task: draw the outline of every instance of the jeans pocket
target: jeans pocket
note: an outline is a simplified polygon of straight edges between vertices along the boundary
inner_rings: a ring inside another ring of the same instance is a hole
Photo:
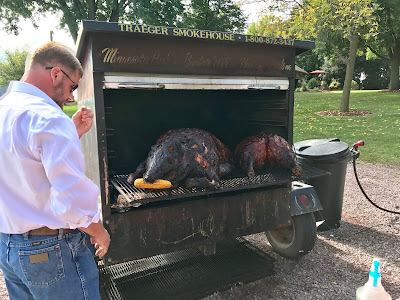
[[[68,244],[72,251],[76,250],[74,249],[79,249],[80,247],[85,246],[86,238],[85,232],[79,231],[76,233],[70,234],[68,238],[67,239]]]
[[[50,285],[55,282],[61,279],[65,276],[64,267],[61,252],[61,248],[59,244],[49,247],[36,250],[31,250],[19,251],[19,259],[22,270],[27,281],[29,285],[46,286]]]

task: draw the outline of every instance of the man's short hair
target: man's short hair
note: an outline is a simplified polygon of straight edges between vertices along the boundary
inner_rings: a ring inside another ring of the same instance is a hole
[[[30,65],[36,64],[40,64],[44,66],[56,66],[59,64],[65,67],[69,68],[74,71],[78,70],[81,77],[83,76],[83,70],[81,65],[79,61],[74,54],[72,50],[68,47],[60,43],[56,42],[47,42],[35,50],[32,54],[30,60]]]

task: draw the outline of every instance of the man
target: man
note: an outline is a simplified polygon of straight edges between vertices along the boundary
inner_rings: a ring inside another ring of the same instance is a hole
[[[31,56],[29,67],[20,82],[13,82],[12,86],[0,102],[0,264],[5,280],[10,299],[100,299],[99,293],[98,270],[92,254],[85,244],[85,232],[91,236],[91,242],[96,249],[95,255],[102,257],[106,254],[110,241],[109,235],[101,223],[98,205],[99,190],[84,174],[84,161],[80,146],[79,138],[91,128],[94,113],[90,109],[82,107],[71,119],[63,113],[62,108],[65,102],[73,99],[73,92],[77,87],[83,73],[80,63],[67,47],[54,42],[49,42],[38,48]]]

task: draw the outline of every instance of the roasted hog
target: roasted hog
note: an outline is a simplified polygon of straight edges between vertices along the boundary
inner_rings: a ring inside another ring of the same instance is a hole
[[[241,142],[236,148],[234,152],[234,156],[236,164],[242,170],[246,173],[248,177],[254,177],[255,173],[254,169],[260,169],[264,164],[266,160],[267,150],[266,138],[263,136],[250,136],[241,141]]]
[[[247,137],[239,143],[234,152],[235,163],[246,173],[248,177],[255,177],[255,169],[260,169],[265,164],[271,167],[280,167],[290,169],[294,175],[298,176],[302,174],[302,170],[296,160],[296,156],[285,139],[275,134],[262,134],[260,135]]]
[[[128,178],[128,183],[132,184],[138,178],[143,177],[144,181],[152,183],[157,179],[169,180],[174,188],[182,184],[187,188],[198,187],[204,187],[216,190],[219,186],[220,178],[230,173],[233,167],[231,151],[220,140],[210,133],[206,131],[194,128],[183,128],[170,130],[160,136],[156,142],[152,147],[147,159],[138,166],[135,172],[130,174]]]

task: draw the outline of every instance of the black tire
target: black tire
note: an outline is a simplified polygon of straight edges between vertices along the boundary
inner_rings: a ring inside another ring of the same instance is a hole
[[[268,231],[265,232],[266,237],[274,250],[275,251],[282,256],[287,258],[294,259],[299,258],[311,251],[315,244],[317,235],[317,231],[315,219],[313,213],[308,213],[302,215],[292,216],[292,222],[291,226]]]

